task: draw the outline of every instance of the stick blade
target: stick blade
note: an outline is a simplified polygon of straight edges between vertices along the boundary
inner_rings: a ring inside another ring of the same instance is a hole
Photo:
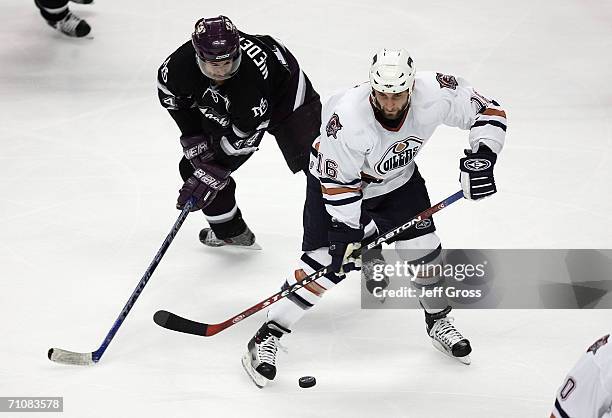
[[[153,319],[156,324],[164,328],[179,332],[202,336],[207,336],[207,331],[208,325],[200,322],[193,321],[170,312],[163,310],[155,312]]]
[[[61,349],[59,348],[50,348],[47,355],[50,360],[57,363],[73,365],[77,365],[88,366],[92,365],[96,363],[93,359],[93,353],[79,353]]]

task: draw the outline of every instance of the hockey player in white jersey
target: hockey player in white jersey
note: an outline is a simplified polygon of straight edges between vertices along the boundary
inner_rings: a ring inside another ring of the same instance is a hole
[[[276,355],[280,337],[288,333],[305,312],[317,303],[324,293],[342,281],[348,271],[359,268],[363,260],[353,259],[348,255],[371,237],[390,231],[431,206],[426,187],[414,160],[437,127],[443,124],[467,130],[470,148],[460,160],[460,182],[466,199],[478,200],[496,193],[493,169],[505,140],[506,114],[499,104],[480,95],[464,79],[433,72],[416,72],[412,58],[406,51],[383,49],[374,56],[370,71],[370,81],[332,97],[323,108],[320,137],[313,144],[304,213],[303,254],[293,276],[283,284],[284,289],[328,264],[332,272],[309,284],[271,306],[266,321],[248,344],[248,350],[242,360],[245,369],[256,384],[261,388],[276,375]],[[428,306],[427,301],[420,300],[425,312],[426,330],[435,347],[452,357],[469,365],[470,343],[457,329],[448,315],[451,306]],[[441,245],[432,219],[427,219],[415,228],[408,229],[391,240],[399,254],[409,250],[414,264],[440,262]],[[379,248],[364,254],[363,268],[365,277],[375,264],[385,263]],[[417,277],[417,285],[428,286],[435,284],[440,277]]]
[[[581,357],[568,374],[557,392],[554,407],[550,418],[612,418],[612,342],[609,342],[610,333],[593,343]]]

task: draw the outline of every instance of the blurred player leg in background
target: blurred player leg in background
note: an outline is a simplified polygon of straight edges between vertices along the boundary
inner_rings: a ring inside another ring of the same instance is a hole
[[[39,9],[42,16],[47,22],[52,27],[66,35],[73,37],[84,37],[90,33],[91,28],[85,20],[80,18],[70,11],[68,5],[68,0],[35,0],[35,4]],[[87,4],[92,2],[85,0],[80,0],[75,3]]]

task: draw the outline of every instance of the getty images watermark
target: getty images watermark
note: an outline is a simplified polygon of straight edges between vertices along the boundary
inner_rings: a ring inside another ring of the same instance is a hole
[[[448,280],[462,282],[467,279],[481,279],[485,277],[487,261],[476,264],[447,264],[441,263],[431,264],[427,263],[413,264],[407,261],[397,261],[391,264],[374,264],[372,278],[375,282],[371,285],[372,295],[378,298],[421,298],[440,297],[444,296],[454,298],[458,297],[467,298],[478,298],[482,296],[482,289],[462,289],[448,284]],[[411,284],[397,288],[389,288],[386,284],[389,277],[403,278]],[[444,285],[435,285],[444,280]]]
[[[422,259],[424,250],[416,251],[385,249],[382,253],[385,263],[362,269],[361,304],[364,309],[405,309],[420,308],[420,302],[436,303],[444,307],[490,309],[494,308],[515,309],[535,309],[548,308],[559,309],[612,308],[612,250],[608,249],[444,249],[432,260],[415,262],[405,261]],[[364,256],[364,264],[368,259],[367,252]]]

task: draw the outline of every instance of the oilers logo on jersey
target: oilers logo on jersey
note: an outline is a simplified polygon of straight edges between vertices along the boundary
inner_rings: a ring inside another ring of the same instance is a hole
[[[438,82],[440,86],[440,88],[448,88],[454,90],[458,87],[458,83],[455,77],[451,75],[448,75],[440,73],[436,73],[436,79]]]
[[[592,352],[594,356],[600,348],[608,343],[608,340],[610,335],[608,334],[596,341],[588,348],[587,352]]]
[[[468,140],[472,151],[478,149],[479,143],[483,143],[496,153],[500,152],[504,144],[506,124],[505,113],[499,105],[492,102],[483,109],[480,103],[473,103],[474,89],[463,79],[432,72],[416,73],[410,106],[405,118],[391,130],[377,119],[371,100],[372,88],[369,83],[364,83],[330,97],[323,105],[320,135],[313,146],[311,173],[321,180],[323,197],[328,215],[352,228],[360,228],[362,201],[383,196],[401,187],[411,179],[416,170],[414,161],[424,145],[432,136],[438,126],[443,125],[469,130]],[[426,223],[421,223],[421,231],[426,231]],[[440,82],[449,87],[441,89]],[[479,168],[484,169],[484,165],[479,163]]]
[[[381,159],[377,162],[374,168],[377,173],[384,175],[392,170],[398,169],[406,166],[411,163],[418,152],[423,140],[415,136],[411,136],[403,140],[396,142],[389,147],[383,155]]]
[[[333,136],[335,140],[336,138],[337,140],[337,133],[341,130],[343,126],[341,124],[339,120],[339,117],[335,112],[331,117],[329,121],[326,126],[326,132],[328,137]]]

